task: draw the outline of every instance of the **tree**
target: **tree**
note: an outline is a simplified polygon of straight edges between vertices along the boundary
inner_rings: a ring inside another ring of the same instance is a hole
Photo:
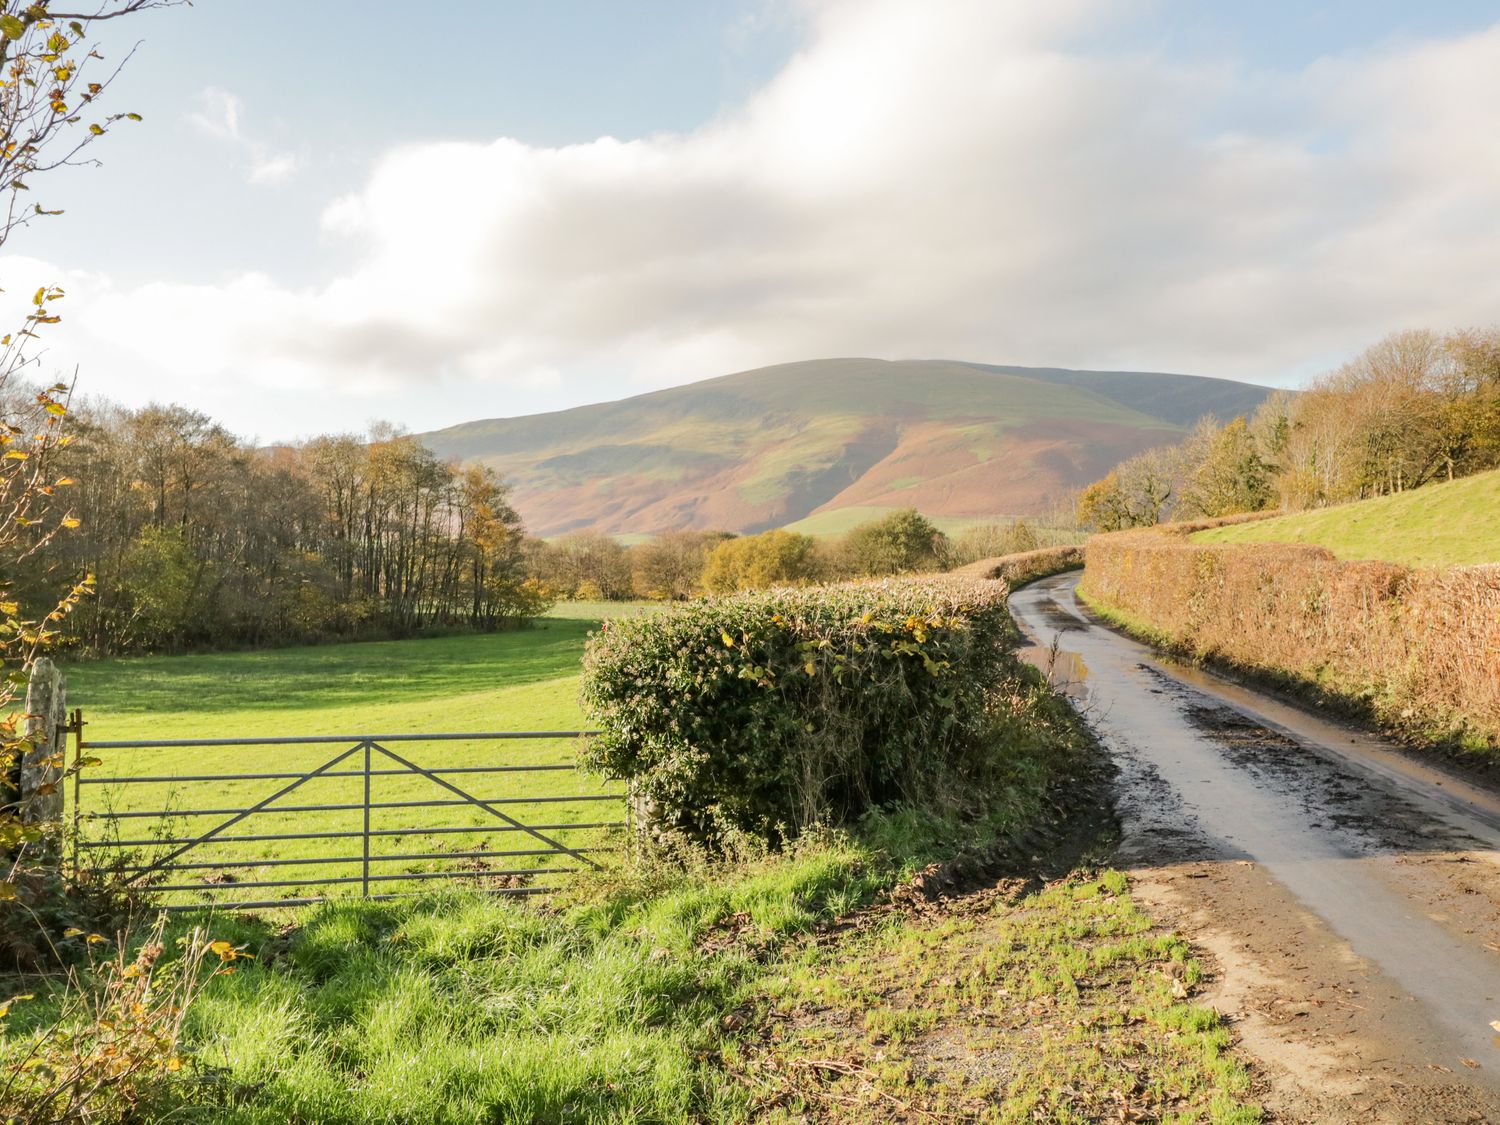
[[[1110,531],[1157,524],[1169,516],[1171,499],[1177,492],[1182,469],[1182,455],[1175,447],[1162,447],[1145,451],[1121,463],[1115,470],[1085,488],[1079,496],[1077,518],[1080,526],[1096,531]]]
[[[1211,416],[1200,420],[1184,451],[1185,479],[1179,503],[1180,512],[1187,515],[1214,517],[1261,510],[1271,505],[1275,499],[1271,467],[1261,456],[1258,444],[1244,418],[1240,417],[1220,428]]]
[[[631,564],[626,548],[612,537],[595,531],[583,531],[563,536],[535,550],[531,563],[533,576],[563,596],[589,600],[599,599],[614,600],[627,598],[632,590]]]
[[[1041,538],[1031,524],[1021,518],[1007,523],[982,524],[966,528],[954,538],[948,552],[948,560],[952,566],[962,566],[982,560],[1035,550],[1043,545]]]
[[[683,600],[697,592],[708,553],[720,543],[733,537],[728,533],[717,531],[674,531],[660,534],[630,551],[635,592],[645,597],[666,600]]]
[[[809,536],[783,530],[773,530],[756,535],[722,541],[707,555],[701,580],[703,587],[714,594],[781,585],[805,584],[818,578],[817,541]]]
[[[940,568],[947,544],[946,536],[913,507],[892,512],[878,519],[856,526],[846,535],[845,548],[858,572],[867,575],[884,575],[934,570]]]

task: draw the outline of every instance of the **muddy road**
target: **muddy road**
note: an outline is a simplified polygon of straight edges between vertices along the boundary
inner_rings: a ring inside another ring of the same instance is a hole
[[[1143,904],[1209,952],[1216,980],[1207,1001],[1223,1012],[1266,1078],[1265,1100],[1279,1120],[1315,1122],[1500,1122],[1500,797],[1442,772],[1387,743],[1196,670],[1177,666],[1090,618],[1073,597],[1076,573],[1043,580],[1012,595],[1013,612],[1036,645],[1029,653],[1084,709],[1119,767],[1120,863],[1130,871]]]

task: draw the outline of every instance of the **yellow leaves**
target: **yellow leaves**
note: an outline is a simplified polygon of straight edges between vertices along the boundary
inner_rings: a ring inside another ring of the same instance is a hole
[[[721,639],[723,643],[727,648],[731,648],[735,647],[735,642],[732,636],[726,631],[721,631]]]
[[[245,946],[235,946],[226,940],[216,940],[208,944],[208,951],[218,956],[222,965],[242,959],[254,959],[253,955],[245,952]],[[232,969],[221,969],[220,972],[232,972]]]
[[[8,450],[0,460],[11,460],[24,461],[30,459],[30,453],[22,450]]]
[[[48,290],[46,286],[42,286],[33,294],[32,302],[36,307],[41,307],[46,299]]]
[[[0,15],[0,35],[9,40],[18,40],[25,32],[26,26],[22,20],[11,14]]]
[[[60,521],[62,528],[73,529],[77,528],[82,525],[80,520],[74,517],[65,517]]]
[[[34,994],[21,994],[13,996],[4,1002],[0,1002],[0,1018],[5,1018],[8,1014],[10,1009],[14,1004],[35,999]]]

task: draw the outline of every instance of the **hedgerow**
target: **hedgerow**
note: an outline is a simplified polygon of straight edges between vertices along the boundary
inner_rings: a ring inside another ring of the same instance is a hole
[[[1183,537],[1203,524],[1182,524],[1159,530],[1130,531],[1094,537],[1088,544],[1086,572],[1080,590],[1097,609],[1114,614],[1195,657],[1216,661],[1354,706],[1403,734],[1468,747],[1494,762],[1500,738],[1500,565],[1427,570],[1376,562],[1341,562],[1321,547],[1293,544],[1206,544]]]
[[[982,559],[951,572],[952,576],[985,579],[1001,579],[1013,588],[1068,570],[1082,567],[1084,563],[1084,548],[1080,545],[1062,545]]]
[[[899,802],[953,808],[991,789],[1007,762],[995,744],[1045,736],[1004,707],[1007,684],[1014,691],[1020,671],[1008,644],[1013,634],[1003,583],[945,579],[888,580],[823,587],[758,591],[699,601],[666,613],[612,622],[590,640],[584,663],[583,699],[592,721],[604,731],[585,751],[587,765],[632,782],[654,825],[682,831],[697,841],[713,841],[735,832],[778,843],[815,823],[848,822],[873,807]]]

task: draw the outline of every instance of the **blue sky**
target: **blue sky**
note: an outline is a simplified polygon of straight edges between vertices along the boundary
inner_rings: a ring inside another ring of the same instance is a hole
[[[8,243],[0,285],[20,293],[49,278],[68,283],[70,312],[47,360],[80,371],[83,389],[125,401],[176,400],[209,411],[242,432],[278,439],[385,418],[415,429],[607,399],[769,362],[844,354],[1173,370],[1295,385],[1394,329],[1492,322],[1500,305],[1495,211],[1500,202],[1500,14],[1491,3],[1213,3],[1137,0],[763,0],[452,2],[425,19],[420,5],[344,0],[207,0],[114,24],[106,40],[110,54],[141,44],[110,98],[146,121],[108,138],[103,167],[55,175],[44,201],[69,213]]]

